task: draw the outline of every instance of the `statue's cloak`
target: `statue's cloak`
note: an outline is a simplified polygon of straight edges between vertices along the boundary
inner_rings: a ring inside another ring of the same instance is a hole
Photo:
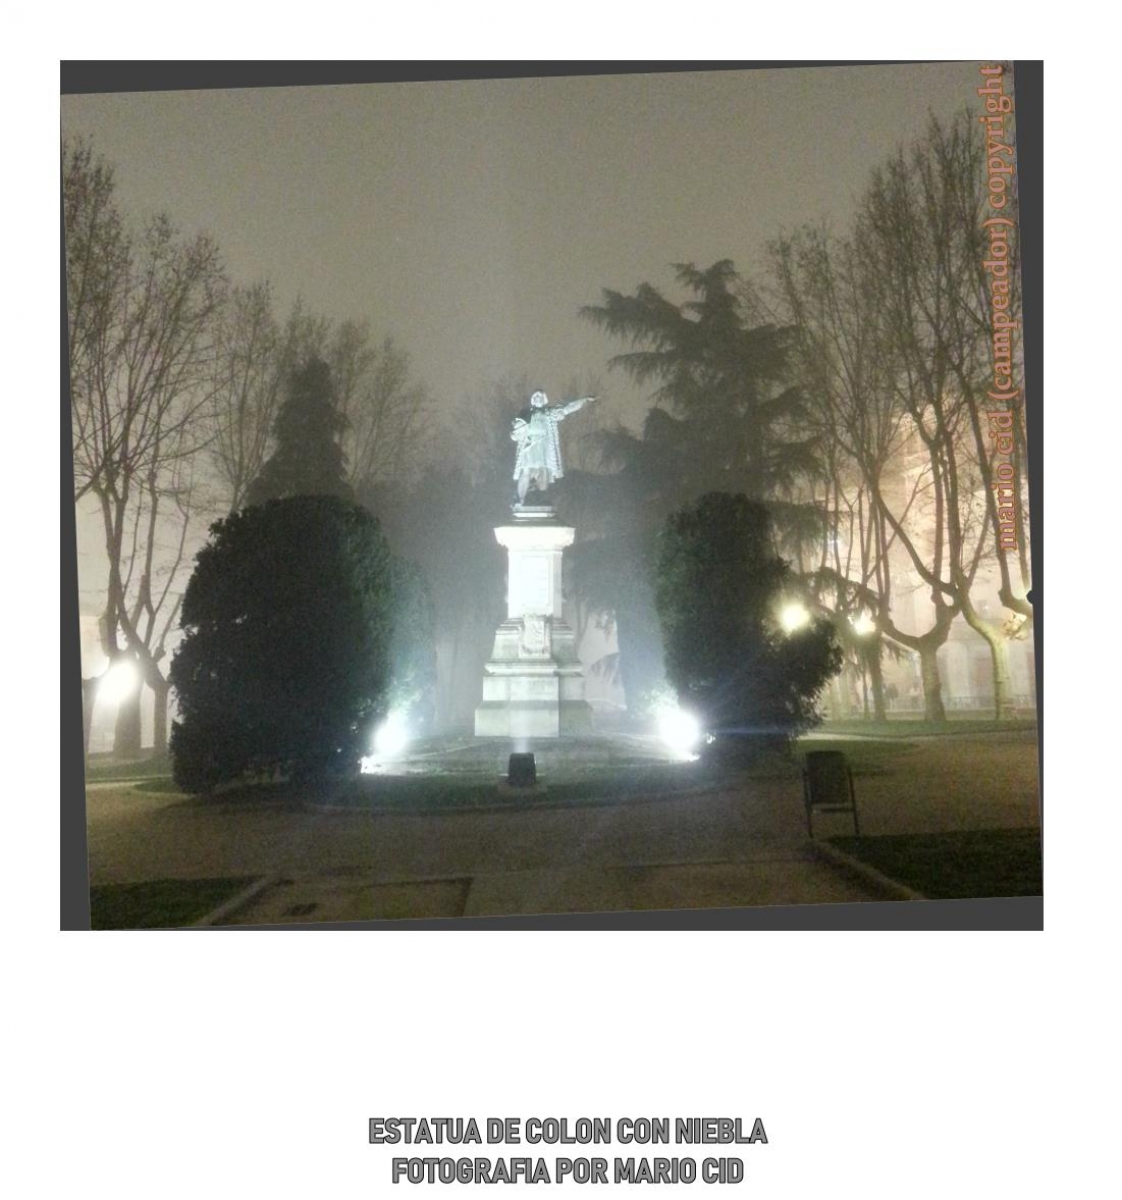
[[[557,426],[563,418],[583,406],[585,400],[576,400],[564,405],[534,408],[516,418],[511,436],[518,444],[513,477],[516,481],[526,472],[542,468],[547,472],[549,482],[562,478],[564,474]]]

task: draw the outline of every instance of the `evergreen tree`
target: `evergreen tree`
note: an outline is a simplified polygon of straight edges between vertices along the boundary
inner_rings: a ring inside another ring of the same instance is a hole
[[[809,536],[820,524],[816,510],[799,502],[800,483],[818,470],[814,444],[804,429],[805,402],[788,369],[793,331],[770,324],[756,324],[746,284],[728,259],[702,270],[689,263],[676,265],[678,280],[694,297],[676,305],[650,284],[642,284],[632,297],[605,288],[603,305],[583,307],[581,315],[635,347],[611,360],[640,384],[658,384],[651,397],[655,402],[642,439],[613,434],[604,447],[610,457],[662,479],[659,491],[675,506],[692,501],[715,486],[767,503],[783,537],[796,540]]]
[[[619,669],[631,708],[651,686],[662,657],[652,598],[656,582],[649,567],[658,530],[669,515],[716,488],[745,495],[766,505],[783,545],[794,548],[821,535],[822,513],[804,500],[805,482],[819,471],[816,442],[805,427],[806,403],[792,372],[793,329],[760,321],[747,284],[728,259],[704,269],[679,263],[676,275],[690,297],[677,305],[650,284],[641,284],[633,296],[605,289],[602,304],[581,309],[583,316],[632,347],[612,360],[641,385],[655,385],[641,435],[621,426],[598,435],[601,460],[614,471],[600,486],[603,510],[610,514],[603,547],[587,544],[574,547],[574,586],[583,599],[616,619],[620,644]]]
[[[816,699],[828,680],[840,669],[841,656],[831,624],[825,620],[809,621],[803,628],[787,634],[778,626],[778,612],[795,581],[788,565],[772,552],[767,509],[744,496],[713,493],[670,517],[660,535],[656,579],[656,603],[663,629],[667,676],[682,702],[699,713],[709,728],[769,740],[786,739],[817,723]]]
[[[251,773],[280,771],[297,776],[319,775],[332,768],[351,770],[368,750],[373,729],[389,707],[400,574],[375,519],[366,510],[327,496],[300,496],[249,507],[213,524],[210,543],[200,552],[182,605],[183,638],[170,669],[180,714],[170,736],[176,782],[189,791],[202,791]],[[400,646],[410,651],[402,657],[418,662],[416,618],[406,620]],[[420,584],[411,577],[407,589],[416,601]]]
[[[290,378],[286,397],[278,412],[273,429],[275,449],[248,490],[246,498],[247,505],[260,505],[269,500],[308,495],[332,496],[348,502],[354,498],[346,478],[345,457],[339,440],[345,427],[345,421],[339,409],[330,368],[323,359],[313,356],[296,368]]]

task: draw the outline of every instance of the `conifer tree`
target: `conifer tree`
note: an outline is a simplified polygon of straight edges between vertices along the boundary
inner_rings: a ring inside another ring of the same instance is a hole
[[[787,563],[773,553],[766,507],[741,495],[712,493],[669,517],[659,537],[655,596],[665,644],[667,676],[682,702],[698,712],[710,729],[722,731],[744,746],[785,740],[818,723],[817,700],[825,685],[841,666],[841,654],[829,620],[813,620],[794,632],[784,632],[777,617],[785,593],[797,594],[797,583]]]
[[[650,284],[642,284],[632,296],[604,288],[602,304],[583,307],[582,316],[632,346],[612,359],[610,365],[622,367],[638,385],[656,385],[651,397],[655,403],[642,439],[610,434],[603,449],[618,465],[659,477],[668,507],[694,500],[716,485],[765,503],[783,540],[794,544],[816,533],[821,519],[814,507],[799,502],[801,484],[818,470],[815,441],[804,429],[805,399],[793,381],[789,359],[793,330],[756,322],[747,284],[728,259],[703,269],[687,263],[676,265],[678,281],[693,297],[676,305]]]
[[[346,479],[345,457],[339,440],[346,424],[339,410],[330,369],[323,359],[313,356],[295,370],[290,379],[286,396],[274,424],[275,449],[247,493],[247,505],[260,505],[269,500],[305,495],[328,495],[349,502],[353,500],[352,490]]]
[[[200,552],[182,604],[182,638],[170,670],[180,712],[169,739],[176,782],[187,791],[206,791],[224,782],[281,771],[293,777],[321,776],[331,771],[352,772],[369,749],[372,732],[388,709],[395,682],[419,695],[424,685],[424,626],[417,616],[402,610],[401,567],[394,561],[376,520],[366,510],[331,497],[301,495],[246,508],[213,524],[209,542]],[[409,578],[414,609],[425,600],[420,580]],[[395,680],[395,656],[401,665]]]

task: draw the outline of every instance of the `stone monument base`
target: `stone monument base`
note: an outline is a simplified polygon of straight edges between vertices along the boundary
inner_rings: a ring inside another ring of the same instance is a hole
[[[577,654],[574,630],[562,619],[561,562],[563,548],[572,543],[576,531],[558,523],[551,507],[515,509],[513,524],[496,528],[497,541],[508,549],[508,617],[497,629],[492,655],[484,670],[482,701],[475,711],[475,735],[480,737],[547,738],[587,733],[592,727],[592,708],[584,699],[584,676]]]
[[[485,667],[482,701],[475,711],[475,736],[518,738],[546,738],[588,733],[592,726],[592,711],[584,696],[584,680],[579,663],[566,667],[557,662],[529,661],[515,657],[493,657]],[[522,630],[518,622],[504,622],[496,636],[496,652],[500,649],[500,643],[521,640]]]

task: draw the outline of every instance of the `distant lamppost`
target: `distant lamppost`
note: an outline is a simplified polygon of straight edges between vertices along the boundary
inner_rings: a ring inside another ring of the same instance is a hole
[[[805,605],[797,601],[791,601],[783,606],[779,614],[779,623],[784,632],[790,634],[807,625],[810,620],[810,613]]]
[[[860,637],[864,637],[874,632],[876,628],[876,623],[868,613],[863,612],[851,619],[851,625],[855,634]]]
[[[131,697],[140,684],[140,677],[135,663],[127,658],[120,658],[112,663],[100,679],[97,690],[97,697],[118,706]]]

